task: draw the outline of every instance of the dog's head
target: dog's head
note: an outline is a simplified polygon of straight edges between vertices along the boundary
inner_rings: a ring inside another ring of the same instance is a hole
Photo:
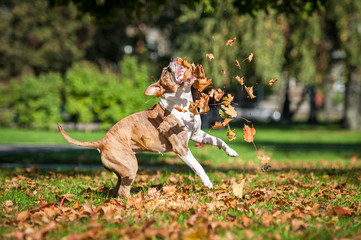
[[[196,78],[192,75],[189,77],[185,77],[186,67],[182,66],[183,65],[178,64],[178,57],[173,57],[167,67],[163,68],[160,78],[157,82],[148,86],[145,91],[145,95],[153,95],[157,97],[162,96],[166,93],[174,93],[181,89],[183,90],[190,89],[194,82]]]

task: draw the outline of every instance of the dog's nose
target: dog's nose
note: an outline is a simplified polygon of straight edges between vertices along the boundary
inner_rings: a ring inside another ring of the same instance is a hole
[[[175,57],[175,56],[171,58],[172,63],[173,61],[177,61],[178,57]]]

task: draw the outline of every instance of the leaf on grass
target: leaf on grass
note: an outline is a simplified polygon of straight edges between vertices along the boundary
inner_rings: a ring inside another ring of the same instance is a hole
[[[169,195],[173,195],[176,191],[176,185],[170,185],[168,186],[163,186],[163,187],[162,189],[164,194]]]
[[[243,133],[244,139],[247,142],[253,142],[255,134],[256,134],[256,131],[252,125],[252,127],[251,129],[248,125],[244,124],[244,129],[243,127],[244,135]]]
[[[251,62],[253,58],[253,57],[254,56],[252,52],[248,57],[247,59],[249,63],[250,62]]]
[[[269,163],[270,159],[270,157],[264,154],[262,156],[258,155],[257,157],[260,161],[261,159],[262,164],[266,164]]]
[[[256,97],[253,93],[253,86],[251,87],[247,87],[245,84],[244,87],[247,93],[251,99],[256,98]]]
[[[227,94],[227,96],[223,97],[222,102],[225,106],[227,106],[231,104],[234,98],[231,94]]]
[[[178,110],[180,112],[187,112],[187,110],[178,106],[174,106],[174,109]]]
[[[238,184],[234,182],[232,186],[232,191],[235,196],[242,199],[243,195],[244,188],[245,182],[246,179],[244,178],[240,181],[242,182]]]
[[[211,53],[207,54],[206,53],[206,58],[207,56],[210,61],[214,59],[214,55]]]
[[[352,215],[353,210],[351,209],[344,208],[339,206],[334,206],[326,212],[328,213],[326,214],[331,215],[336,214],[341,217],[343,217],[347,215]]]
[[[272,214],[271,216],[268,212],[264,212],[261,217],[262,224],[267,227],[268,227],[272,224],[273,220]]]
[[[271,81],[270,79],[268,84],[271,86],[276,82],[279,80],[277,79],[273,79],[272,77]]]
[[[238,60],[236,58],[235,63],[235,64],[240,71],[242,69]]]
[[[235,77],[239,84],[241,84],[243,87],[244,83],[244,78],[242,77],[237,76]]]
[[[241,220],[244,227],[248,227],[249,226],[251,222],[251,218],[249,216],[243,215],[240,217],[240,221]]]
[[[153,143],[153,141],[151,137],[151,136],[146,135],[142,135],[139,139],[139,136],[132,136],[131,139],[132,140],[136,143],[135,144],[143,150],[146,150],[150,148]]]
[[[219,88],[217,89],[211,89],[211,90],[208,94],[209,96],[213,98],[218,102],[220,101],[224,94],[224,91]]]
[[[225,110],[225,113],[234,118],[237,117],[237,113],[233,106],[229,105],[228,107],[223,105],[221,105],[221,108]]]
[[[233,38],[228,40],[226,44],[227,46],[231,46],[235,43],[236,39],[236,37]]]
[[[30,214],[29,210],[25,210],[25,211],[19,213],[16,218],[17,221],[25,221],[29,216],[30,218]]]

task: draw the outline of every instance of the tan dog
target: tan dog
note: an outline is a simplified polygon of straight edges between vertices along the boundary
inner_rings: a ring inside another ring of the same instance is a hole
[[[173,108],[178,106],[187,110],[192,99],[191,87],[194,82],[195,78],[191,77],[184,81],[184,76],[185,68],[177,63],[178,58],[173,58],[168,66],[163,69],[160,79],[145,90],[145,95],[152,95],[161,96],[161,101],[150,109],[133,114],[121,120],[112,127],[100,141],[89,142],[77,141],[68,136],[62,127],[58,125],[59,130],[63,136],[69,143],[85,147],[96,148],[100,152],[102,164],[106,169],[115,173],[118,177],[118,181],[116,186],[113,191],[115,195],[118,194],[130,197],[130,188],[135,178],[138,169],[138,165],[135,153],[144,151],[153,152],[164,152],[173,151],[186,163],[190,166],[201,179],[204,185],[209,188],[213,187],[212,183],[202,167],[189,150],[188,145],[189,140],[201,143],[214,145],[223,149],[230,157],[239,155],[223,141],[206,133],[200,129],[201,123],[201,119],[199,115],[194,115],[190,112],[181,112]]]

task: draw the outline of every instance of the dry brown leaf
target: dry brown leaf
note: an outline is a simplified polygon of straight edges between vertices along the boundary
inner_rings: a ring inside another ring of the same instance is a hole
[[[224,94],[224,91],[219,88],[217,89],[211,89],[211,91],[207,94],[211,97],[214,98],[217,102],[220,101]]]
[[[244,83],[244,78],[242,77],[237,76],[235,77],[239,84],[241,84],[243,87]]]
[[[244,227],[248,227],[249,226],[251,222],[251,218],[248,216],[244,215],[243,214],[240,218]]]
[[[270,79],[268,84],[271,86],[276,82],[279,80],[277,79],[273,79],[272,77],[271,81]]]
[[[211,53],[207,54],[206,53],[206,58],[207,56],[210,61],[214,59],[214,55]]]
[[[225,106],[231,105],[232,102],[234,98],[231,94],[227,94],[227,96],[223,97],[222,102]]]
[[[201,92],[203,92],[205,88],[206,89],[210,87],[211,87],[212,83],[212,80],[211,79],[203,78],[197,78],[194,83],[193,86],[196,90],[197,89]]]
[[[29,210],[25,210],[25,211],[19,213],[16,218],[17,221],[25,221],[29,216],[30,218],[30,214]]]
[[[235,181],[232,186],[232,191],[235,196],[242,199],[243,195],[243,193],[245,182],[246,179],[244,177],[241,181],[241,183],[237,184]]]
[[[262,224],[267,227],[268,227],[272,224],[273,220],[272,214],[271,216],[268,212],[266,212],[262,214],[261,218]]]
[[[248,57],[247,59],[249,63],[250,62],[251,62],[253,58],[253,57],[254,56],[252,52]]]
[[[135,144],[143,150],[146,150],[150,148],[153,143],[153,141],[151,137],[151,136],[146,135],[142,135],[139,139],[139,136],[132,136],[131,139],[132,140],[136,143]]]
[[[180,112],[187,112],[187,110],[178,106],[174,106],[174,109],[178,110]]]
[[[236,37],[233,38],[228,40],[226,44],[227,46],[231,46],[235,43],[236,39]]]
[[[173,195],[176,191],[176,185],[170,185],[168,186],[163,186],[163,187],[162,189],[164,194],[169,195]]]
[[[192,115],[198,115],[199,114],[197,108],[197,104],[194,102],[190,102],[189,109],[188,110],[192,113],[194,114]]]
[[[228,138],[229,141],[232,141],[236,139],[235,129],[231,130],[232,129],[228,129],[226,134]]]
[[[238,60],[236,58],[235,63],[235,64],[240,71],[242,69]]]
[[[244,124],[244,129],[243,127],[244,135],[243,133],[244,139],[247,142],[253,142],[255,134],[256,134],[256,131],[252,125],[252,127],[251,129],[248,125]]]
[[[244,87],[247,93],[251,99],[256,98],[256,97],[253,93],[253,86],[251,87],[247,87],[245,84]]]
[[[222,105],[221,104],[221,108],[225,110],[225,113],[234,118],[237,117],[237,113],[233,106],[229,105],[227,106],[229,107]]]
[[[212,126],[212,129],[218,129],[224,127],[224,126],[222,122],[215,122],[215,125]]]
[[[185,60],[180,58],[177,59],[177,64],[181,65],[185,67],[190,68],[193,66]]]

